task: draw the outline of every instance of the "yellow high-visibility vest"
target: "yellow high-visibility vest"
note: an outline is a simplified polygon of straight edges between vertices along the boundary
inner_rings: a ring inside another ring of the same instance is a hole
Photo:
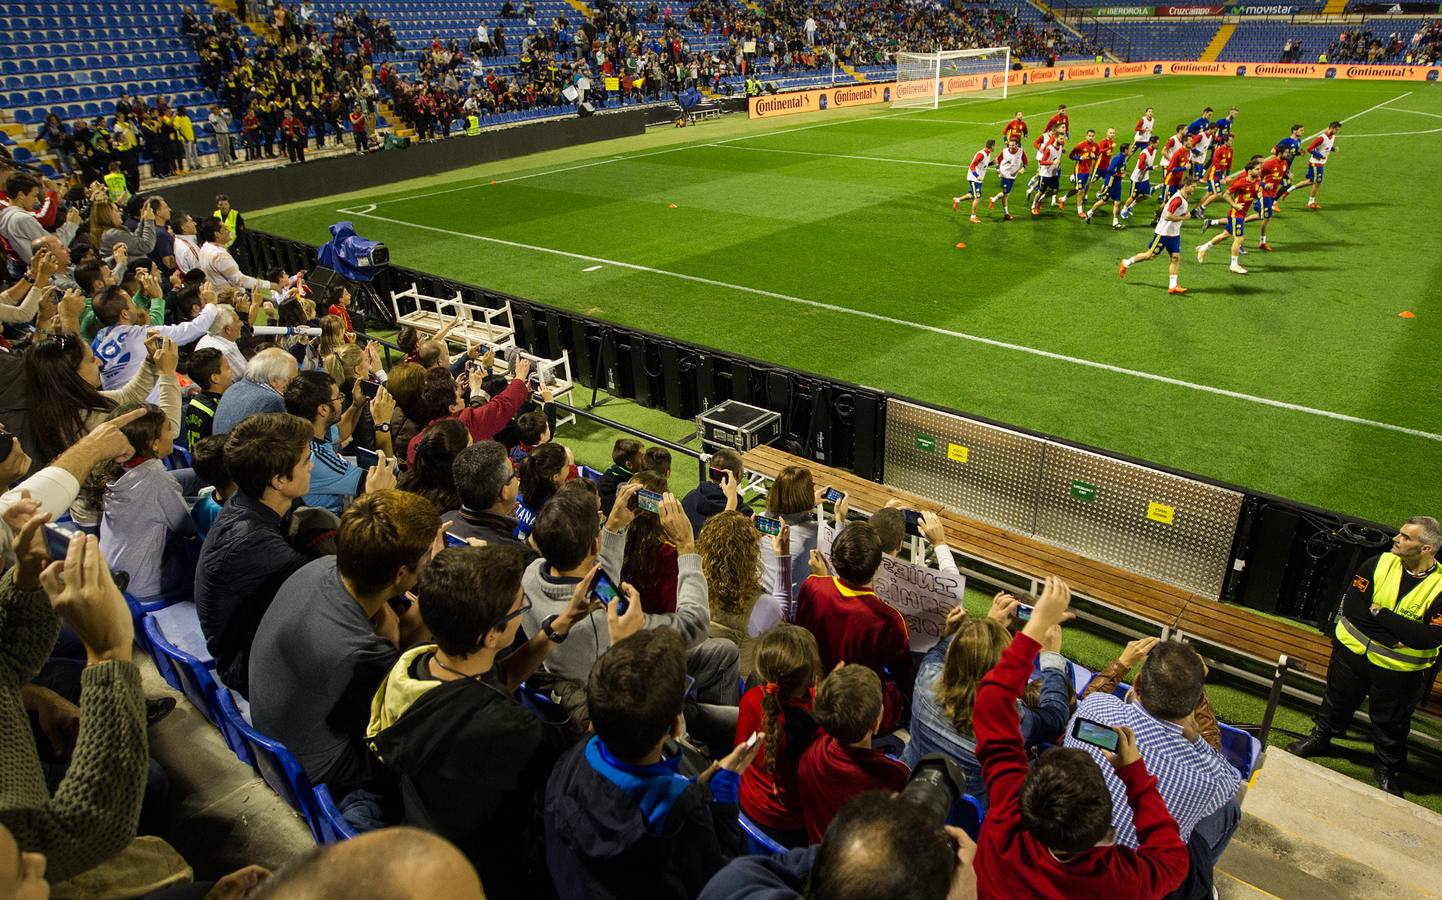
[[[126,195],[128,188],[124,174],[119,172],[110,172],[103,177],[111,203],[117,203]]]
[[[481,133],[480,117],[473,115],[467,115],[467,125],[466,134],[471,135],[477,135]]]
[[[1399,600],[1403,564],[1399,556],[1385,552],[1379,559],[1374,574],[1371,603],[1414,621],[1420,621],[1442,591],[1442,566],[1435,566],[1431,574]],[[1396,671],[1419,671],[1430,667],[1439,657],[1439,648],[1419,649],[1404,646],[1390,647],[1371,641],[1344,616],[1339,616],[1334,633],[1340,643],[1357,655],[1363,655],[1374,665]]]

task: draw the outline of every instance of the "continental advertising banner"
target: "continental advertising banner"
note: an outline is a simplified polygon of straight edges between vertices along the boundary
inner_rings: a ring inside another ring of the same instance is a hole
[[[1050,83],[1150,76],[1189,75],[1274,78],[1297,78],[1345,80],[1438,81],[1442,67],[1400,66],[1208,62],[1188,61],[1150,61],[1130,63],[1087,64],[1016,70],[1006,73],[1008,87]],[[749,118],[773,118],[931,96],[931,80],[902,82],[869,82],[825,89],[797,91],[748,99]],[[999,72],[956,76],[940,80],[940,90],[943,97],[1000,87]]]

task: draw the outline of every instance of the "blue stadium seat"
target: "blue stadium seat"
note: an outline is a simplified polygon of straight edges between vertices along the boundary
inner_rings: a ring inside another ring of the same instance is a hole
[[[773,855],[786,852],[787,848],[779,844],[742,813],[738,813],[738,824],[742,830],[745,843],[745,855]]]
[[[143,621],[145,635],[152,649],[152,657],[160,674],[173,687],[183,693],[193,706],[213,724],[218,727],[228,748],[244,761],[249,761],[250,749],[235,725],[222,711],[221,699],[229,697],[229,691],[218,684],[205,663],[178,648],[168,640],[155,616],[146,616]]]
[[[254,761],[254,767],[263,780],[293,808],[301,815],[317,843],[325,843],[326,832],[323,827],[314,787],[293,754],[281,743],[260,733],[234,711],[233,718],[227,710],[227,717],[238,730],[242,741],[249,751]],[[235,710],[227,692],[219,697],[222,709],[228,701]]]
[[[356,837],[357,832],[352,824],[338,811],[327,785],[318,785],[313,788],[318,817],[318,823],[320,828],[319,843],[324,844],[333,844]]]

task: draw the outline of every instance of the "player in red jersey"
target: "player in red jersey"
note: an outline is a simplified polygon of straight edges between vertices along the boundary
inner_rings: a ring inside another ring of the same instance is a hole
[[[1095,139],[1095,129],[1089,129],[1086,133],[1084,140],[1075,145],[1068,157],[1076,163],[1073,177],[1074,187],[1064,195],[1058,197],[1056,204],[1059,209],[1065,207],[1065,203],[1073,196],[1077,196],[1077,214],[1079,218],[1085,218],[1083,207],[1083,198],[1091,179],[1094,165],[1098,157],[1100,148]]]
[[[1155,119],[1152,107],[1147,107],[1134,128],[1133,149],[1139,152],[1151,143],[1155,126]]]
[[[1230,180],[1231,169],[1234,153],[1232,145],[1232,137],[1230,133],[1220,133],[1212,152],[1212,157],[1207,169],[1206,178],[1206,189],[1211,192],[1216,192],[1222,190],[1222,185]]]
[[[1120,277],[1125,278],[1130,266],[1155,258],[1163,252],[1169,253],[1169,294],[1182,294],[1188,291],[1178,284],[1181,253],[1180,234],[1182,225],[1188,217],[1188,200],[1197,184],[1190,174],[1186,174],[1182,183],[1174,194],[1164,202],[1151,244],[1143,254],[1121,260],[1118,272]]]
[[[1262,160],[1253,158],[1241,173],[1234,178],[1228,187],[1225,196],[1231,207],[1225,221],[1226,232],[1198,246],[1196,251],[1198,263],[1204,262],[1206,252],[1214,245],[1231,236],[1232,240],[1230,271],[1237,274],[1246,274],[1248,270],[1240,265],[1239,258],[1244,238],[1244,224],[1247,214],[1259,196],[1260,188],[1259,174]]]
[[[1164,183],[1166,188],[1165,196],[1170,197],[1182,184],[1185,176],[1190,173],[1190,165],[1191,149],[1185,142],[1181,142],[1166,158],[1165,179]]]
[[[1138,152],[1131,177],[1132,191],[1120,213],[1120,219],[1130,219],[1132,209],[1141,200],[1150,198],[1152,194],[1152,186],[1150,180],[1150,172],[1157,160],[1159,139],[1153,134]]]
[[[1342,127],[1342,122],[1332,120],[1326,130],[1314,137],[1304,150],[1309,155],[1306,179],[1291,186],[1288,191],[1297,189],[1311,185],[1311,190],[1307,205],[1307,210],[1318,210],[1322,208],[1316,202],[1317,192],[1323,180],[1325,165],[1334,149],[1338,130]]]
[[[1098,146],[1098,158],[1094,169],[1095,173],[1092,184],[1098,188],[1098,199],[1106,195],[1107,185],[1103,183],[1102,174],[1108,170],[1112,156],[1118,145],[1115,128],[1108,128],[1103,138],[1097,142]],[[1090,189],[1083,194],[1082,200],[1089,200]]]
[[[1001,192],[989,198],[989,209],[993,209],[995,202],[999,199],[1003,201],[1004,220],[1013,220],[1009,210],[1009,195],[1013,188],[1015,180],[1028,164],[1027,156],[1017,140],[1010,140],[999,154],[995,162],[1001,185]]]
[[[1018,110],[1014,119],[1007,122],[1003,127],[1002,134],[1004,143],[1015,140],[1019,143],[1028,135],[1029,131],[1022,112]]]
[[[1252,213],[1248,215],[1245,221],[1261,220],[1259,248],[1270,253],[1271,249],[1267,240],[1267,232],[1270,221],[1273,216],[1277,197],[1286,178],[1292,151],[1288,148],[1279,147],[1274,149],[1272,154],[1261,162],[1258,174],[1260,185],[1260,195],[1254,204]],[[1209,226],[1222,224],[1221,220],[1209,220],[1203,224],[1203,231]]]
[[[1058,112],[1049,119],[1046,125],[1046,131],[1051,132],[1057,125],[1061,126],[1063,138],[1069,138],[1069,128],[1070,122],[1069,117],[1066,111],[1067,108],[1065,104],[1060,104],[1058,108]]]
[[[1048,139],[1042,142],[1037,155],[1039,185],[1031,203],[1031,210],[1033,217],[1038,216],[1041,206],[1045,203],[1048,196],[1058,196],[1061,161],[1065,150],[1065,139],[1062,134],[1061,125],[1057,125],[1048,134]]]

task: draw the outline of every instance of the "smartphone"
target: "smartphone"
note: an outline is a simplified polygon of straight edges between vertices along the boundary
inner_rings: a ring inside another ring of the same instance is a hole
[[[1025,604],[1019,604],[1014,613],[1016,622],[1028,622],[1033,612],[1033,607]]]
[[[776,535],[780,533],[783,524],[780,519],[757,515],[753,517],[755,527],[759,532],[769,535]]]
[[[916,536],[920,536],[921,532],[920,528],[922,520],[921,513],[913,510],[903,510],[905,521],[905,533],[911,535]]]
[[[361,390],[363,395],[367,398],[372,400],[375,399],[381,386],[379,382],[366,380],[361,382]]]
[[[753,732],[745,743],[745,746],[748,750],[756,745],[760,738],[761,732]]]
[[[590,591],[590,597],[606,606],[610,605],[613,601],[617,603],[616,612],[618,616],[624,615],[628,607],[627,601],[617,587],[604,570],[599,570]]]
[[[731,474],[729,469],[724,469],[712,466],[708,470],[709,479],[719,484],[724,481],[726,475]]]
[[[368,469],[378,464],[379,460],[378,454],[373,451],[360,447],[353,448],[358,466],[364,469]]]
[[[659,513],[659,507],[663,500],[663,495],[646,489],[639,489],[636,494],[637,504],[642,510],[653,513]]]
[[[52,561],[60,561],[66,559],[71,538],[80,532],[69,525],[48,523],[44,526],[47,551]]]
[[[1112,752],[1117,751],[1120,735],[1112,728],[1087,719],[1078,717],[1074,722],[1070,734],[1079,741]]]
[[[825,492],[823,498],[825,502],[835,503],[840,502],[844,496],[842,492],[832,487],[828,487]]]
[[[464,539],[447,531],[444,535],[445,547],[464,547],[469,546],[468,542]]]

